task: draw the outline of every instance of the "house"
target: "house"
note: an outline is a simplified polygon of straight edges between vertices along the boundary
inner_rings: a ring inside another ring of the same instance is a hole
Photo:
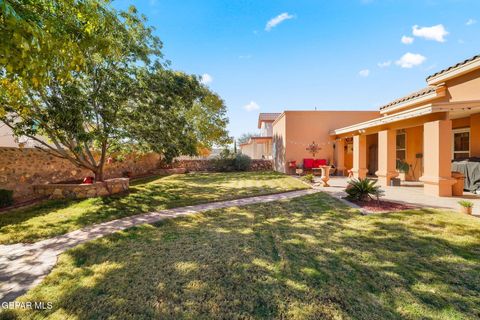
[[[452,196],[452,185],[457,182],[452,176],[452,160],[474,157],[480,157],[480,54],[469,59],[427,77],[427,87],[383,105],[379,111],[285,111],[280,114],[270,114],[267,127],[272,131],[263,137],[255,137],[242,147],[242,151],[257,145],[271,142],[271,154],[275,170],[282,172],[290,172],[289,164],[293,161],[300,163],[306,158],[324,159],[336,167],[337,172],[341,174],[351,170],[354,177],[361,178],[375,175],[382,186],[390,185],[391,179],[398,176],[402,179],[421,182],[425,193],[438,196]],[[259,129],[263,124],[265,114],[259,114]],[[308,145],[315,145],[316,155]],[[259,152],[251,151],[253,155],[258,156]],[[397,171],[400,167],[404,168],[401,173]]]
[[[281,113],[260,113],[258,120],[258,129],[260,129],[260,134],[257,136],[250,137],[248,141],[239,145],[240,151],[243,154],[247,155],[253,159],[272,159],[272,141],[273,123],[278,117]]]
[[[457,181],[452,177],[451,160],[472,157],[480,157],[480,54],[432,75],[426,79],[427,87],[380,107],[381,117],[332,130],[330,134],[336,145],[337,166],[345,168],[347,161],[345,153],[341,152],[346,144],[352,141],[353,162],[352,170],[355,177],[363,178],[370,174],[376,174],[381,185],[389,185],[391,179],[399,174],[396,169],[397,161],[406,163],[409,169],[405,179],[423,182],[425,194],[441,196],[452,196],[452,185]],[[372,158],[373,150],[378,154]]]

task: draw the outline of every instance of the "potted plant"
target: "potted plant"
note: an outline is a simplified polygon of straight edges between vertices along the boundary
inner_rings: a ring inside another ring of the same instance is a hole
[[[458,202],[461,207],[461,212],[467,214],[471,215],[472,214],[473,202],[468,201],[464,200],[462,200]]]
[[[297,164],[296,167],[296,174],[299,175],[303,174],[303,165],[301,164]]]
[[[399,174],[398,178],[403,181],[407,180],[406,179],[406,176],[408,173],[410,169],[410,165],[406,162],[402,160],[397,160],[396,164],[396,168],[399,173]]]

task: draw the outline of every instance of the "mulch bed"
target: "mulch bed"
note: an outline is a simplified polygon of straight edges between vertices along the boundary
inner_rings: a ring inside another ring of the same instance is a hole
[[[357,205],[363,209],[369,212],[374,213],[395,212],[405,210],[415,209],[416,207],[412,205],[405,204],[394,202],[381,200],[379,201],[374,200],[370,201],[357,201],[347,200]]]

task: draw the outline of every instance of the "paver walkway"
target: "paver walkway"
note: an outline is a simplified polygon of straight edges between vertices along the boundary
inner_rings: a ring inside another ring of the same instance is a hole
[[[210,203],[164,210],[128,217],[94,225],[62,235],[49,239],[30,244],[0,245],[0,302],[11,301],[39,283],[51,270],[56,263],[58,255],[66,250],[84,242],[88,241],[141,224],[152,223],[165,219],[198,213],[210,210],[268,202],[298,197],[322,191],[317,189],[303,190],[263,196],[259,196],[233,200]]]

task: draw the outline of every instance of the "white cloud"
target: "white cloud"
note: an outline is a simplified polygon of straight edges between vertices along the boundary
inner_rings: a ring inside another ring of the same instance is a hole
[[[247,111],[249,112],[260,109],[260,107],[256,102],[252,101],[251,102],[244,106],[243,108]]]
[[[392,62],[390,60],[388,61],[380,62],[376,65],[379,65],[377,66],[381,68],[385,68],[390,66]]]
[[[469,26],[473,25],[477,23],[477,20],[470,18],[466,23],[467,26]]]
[[[401,41],[404,44],[412,44],[414,42],[414,38],[413,37],[405,36],[406,35],[402,36]]]
[[[370,70],[368,69],[363,69],[365,70],[361,70],[358,74],[360,75],[358,76],[364,77],[368,77],[370,74]]]
[[[207,85],[211,83],[212,83],[213,79],[213,78],[210,74],[206,73],[201,76],[201,83],[205,85]]]
[[[421,65],[426,59],[426,57],[420,54],[416,54],[408,52],[409,53],[404,54],[400,59],[395,62],[397,65],[403,68],[412,68],[412,67]]]
[[[288,14],[290,13],[285,12],[269,20],[266,25],[265,28],[266,31],[270,31],[270,30],[278,25],[283,22],[287,20],[295,18],[293,17],[295,16]]]
[[[414,36],[423,38],[428,40],[432,40],[440,42],[445,42],[445,36],[449,34],[449,33],[442,24],[439,24],[434,26],[428,27],[421,27],[421,28],[417,25],[413,26],[412,28],[412,32]]]

